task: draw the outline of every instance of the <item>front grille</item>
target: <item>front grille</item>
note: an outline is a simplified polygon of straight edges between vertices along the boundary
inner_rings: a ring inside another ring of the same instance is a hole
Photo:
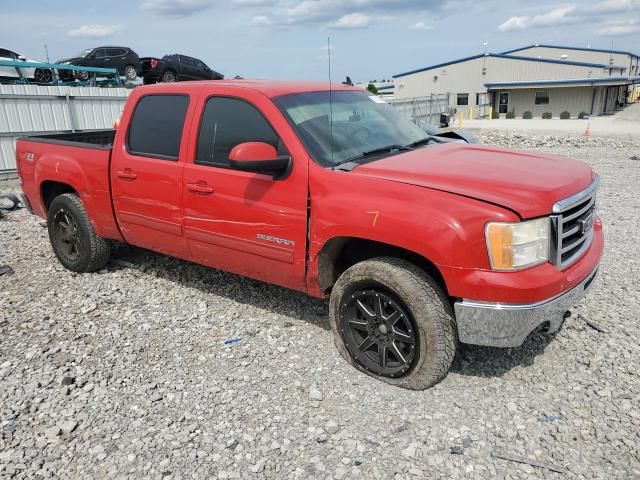
[[[551,260],[561,269],[567,268],[581,258],[591,244],[593,237],[593,223],[595,215],[596,195],[599,184],[599,177],[596,176],[594,182],[585,190],[555,204],[553,208],[552,223],[552,237]]]

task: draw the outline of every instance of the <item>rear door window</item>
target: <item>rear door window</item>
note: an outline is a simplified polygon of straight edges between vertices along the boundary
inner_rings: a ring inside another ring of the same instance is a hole
[[[178,160],[180,145],[189,99],[188,95],[146,95],[139,100],[132,117],[127,139],[127,149],[130,154],[158,158],[168,160]]]

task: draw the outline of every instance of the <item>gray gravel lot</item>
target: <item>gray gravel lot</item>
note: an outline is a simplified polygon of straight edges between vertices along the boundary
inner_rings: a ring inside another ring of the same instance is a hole
[[[449,376],[434,388],[421,392],[401,390],[360,374],[339,357],[329,332],[327,303],[300,294],[131,247],[118,247],[109,268],[99,273],[78,275],[65,270],[54,257],[39,219],[19,210],[0,220],[0,264],[11,264],[16,274],[0,278],[0,477],[35,478],[506,478],[640,478],[640,303],[639,284],[640,180],[640,148],[630,143],[593,138],[566,139],[484,134],[489,143],[536,149],[582,158],[594,166],[603,179],[598,208],[604,220],[607,246],[599,277],[591,293],[554,337],[535,332],[520,349],[461,348]],[[543,462],[558,471],[495,457],[500,452]],[[0,183],[0,191],[18,189]],[[226,346],[223,341],[237,338],[241,340]]]

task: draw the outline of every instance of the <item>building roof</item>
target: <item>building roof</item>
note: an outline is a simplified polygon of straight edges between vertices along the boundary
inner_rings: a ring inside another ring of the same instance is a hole
[[[591,51],[596,52],[629,55],[635,57],[640,57],[640,55],[625,51],[606,49],[580,47],[564,46],[544,44],[534,44],[514,49],[502,52],[503,55],[509,55],[509,54],[529,49],[537,47],[559,49],[569,50],[586,51]]]
[[[578,86],[589,86],[599,84],[626,85],[632,83],[640,83],[640,76],[607,77],[587,78],[572,79],[552,80],[517,81],[499,82],[489,82],[484,84],[488,90],[492,90],[504,88],[520,88],[551,87],[555,86],[562,87],[577,85]]]
[[[548,63],[599,68],[626,68],[624,67],[613,67],[608,65],[602,64],[564,60],[549,59],[543,58],[537,58],[504,54],[486,53],[463,58],[422,68],[394,75],[393,78],[397,78],[425,71],[450,65],[464,62],[484,57],[491,57],[505,59]]]

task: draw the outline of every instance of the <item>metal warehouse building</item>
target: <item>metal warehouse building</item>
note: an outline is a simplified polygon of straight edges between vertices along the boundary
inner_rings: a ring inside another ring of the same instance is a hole
[[[554,118],[567,111],[573,118],[584,112],[591,115],[612,113],[627,102],[630,97],[636,98],[640,87],[639,56],[628,52],[543,45],[534,45],[497,54],[489,53],[459,59],[395,75],[395,99],[408,99],[447,94],[449,99],[449,107],[476,118],[489,116],[492,109],[503,117],[510,112],[519,118],[526,112],[531,112],[533,117],[541,117],[543,113],[550,113]]]

